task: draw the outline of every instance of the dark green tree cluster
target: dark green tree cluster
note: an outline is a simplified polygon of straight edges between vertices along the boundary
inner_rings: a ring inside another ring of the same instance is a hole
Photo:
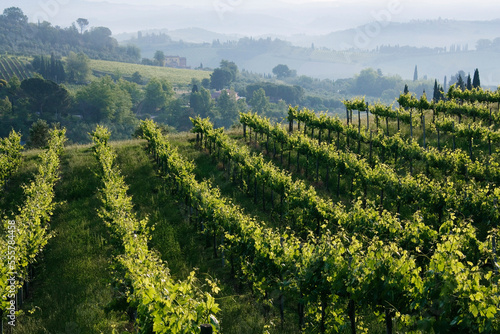
[[[246,96],[250,98],[253,96],[254,92],[262,88],[265,92],[265,95],[269,97],[271,101],[276,101],[283,100],[287,104],[295,105],[300,103],[303,97],[305,92],[303,88],[297,85],[292,86],[283,84],[276,84],[268,82],[263,82],[247,85],[245,97]]]
[[[212,117],[212,113],[214,105],[214,102],[211,96],[210,91],[202,87],[198,87],[198,85],[194,84],[192,90],[189,103],[191,108],[192,108],[195,115],[204,118],[208,117]]]
[[[54,123],[61,122],[68,118],[72,108],[72,97],[66,89],[52,81],[37,77],[24,80],[21,82],[15,75],[6,83],[3,79],[0,85],[0,136],[5,136],[13,129],[22,133],[27,134],[31,124],[41,119],[47,122]]]
[[[162,117],[173,124],[173,118],[168,116],[182,114],[183,108],[188,104],[180,99],[175,99],[172,87],[167,81],[152,79],[145,87],[122,79],[114,80],[108,76],[77,88],[75,94],[70,94],[65,87],[52,81],[37,77],[32,78],[21,81],[14,76],[8,82],[0,80],[0,136],[4,136],[13,129],[27,135],[33,126],[35,142],[42,143],[44,124],[58,123],[68,129],[68,138],[73,142],[88,142],[88,133],[97,123],[105,124],[114,130],[116,140],[130,137],[138,123],[139,119],[151,116]]]
[[[95,123],[110,121],[117,123],[134,123],[134,116],[132,113],[132,100],[130,94],[117,83],[107,76],[97,81],[94,81],[77,92],[76,99],[77,109],[84,120]]]
[[[143,112],[148,114],[155,115],[162,111],[174,97],[174,92],[171,84],[164,80],[159,80],[155,78],[149,81],[145,88],[145,99],[143,103]]]
[[[472,79],[469,73],[466,77],[464,70],[463,72],[463,70],[458,71],[457,74],[451,76],[449,84],[450,86],[454,84],[462,90],[467,90],[465,89],[472,90],[470,89],[481,87],[479,72],[480,71],[476,68],[474,72]]]
[[[210,88],[217,90],[220,90],[229,86],[229,84],[237,79],[239,71],[237,65],[233,62],[228,61],[226,60],[222,60],[218,69],[217,67],[210,76]]]
[[[71,104],[71,98],[69,92],[63,87],[50,80],[46,80],[41,78],[31,78],[22,81],[20,86],[26,98],[28,98],[32,111],[36,113],[43,118],[46,112],[50,115],[48,118],[58,119],[67,115]]]
[[[272,69],[273,74],[279,79],[283,79],[291,76],[295,76],[296,75],[296,71],[289,69],[289,67],[288,66],[283,64],[279,64]]]
[[[29,130],[29,135],[28,146],[32,148],[42,148],[48,145],[50,134],[49,136],[50,126],[44,119],[40,119],[34,122]]]
[[[442,86],[439,84],[438,84],[437,80],[435,80],[433,92],[433,100],[436,102],[442,100],[444,100],[445,96],[444,90]]]
[[[66,60],[66,65],[68,76],[68,81],[72,83],[86,83],[89,78],[91,73],[90,64],[90,60],[87,55],[82,52],[78,53],[70,52]]]
[[[99,59],[133,62],[136,63],[140,61],[140,49],[134,46],[119,46],[117,41],[111,35],[111,29],[104,27],[92,27],[84,31],[84,30],[90,23],[88,20],[80,18],[76,21],[80,27],[79,30],[74,22],[70,27],[64,28],[57,26],[52,26],[50,22],[45,22],[29,23],[27,17],[19,7],[11,7],[5,9],[0,17],[0,45],[2,45],[2,52],[6,52],[10,54],[32,55],[49,54],[53,53],[57,56],[67,56],[71,51],[76,53],[83,52],[92,58]]]
[[[35,56],[32,61],[32,65],[34,70],[40,74],[45,78],[56,82],[57,83],[66,81],[66,74],[63,61],[61,59],[57,59],[53,53],[50,58],[50,59],[44,56]]]
[[[221,94],[216,101],[216,107],[214,111],[214,122],[217,127],[223,127],[228,128],[237,122],[239,116],[239,112],[243,112],[246,111],[246,102],[242,99],[238,99],[236,93],[233,91],[226,90],[222,90]]]

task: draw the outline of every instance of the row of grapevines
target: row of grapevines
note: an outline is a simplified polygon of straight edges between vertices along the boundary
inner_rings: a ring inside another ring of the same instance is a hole
[[[347,137],[364,143],[371,144],[383,151],[386,159],[391,158],[395,161],[405,159],[410,163],[417,161],[424,161],[428,167],[437,169],[446,174],[461,175],[474,178],[479,181],[487,181],[500,183],[500,169],[497,162],[493,161],[486,163],[478,160],[472,161],[470,155],[459,149],[446,149],[440,150],[434,147],[422,148],[415,140],[406,140],[398,133],[391,136],[386,136],[379,132],[374,136],[361,129],[357,129],[350,125],[346,125],[337,118],[322,115],[318,116],[312,111],[305,109],[300,111],[290,106],[288,119],[291,123],[294,119],[301,120],[307,126],[319,129],[327,129],[339,133],[343,133]],[[467,125],[454,125],[454,121],[448,118],[436,119],[435,127],[443,131],[455,132],[457,136],[462,136],[466,138],[479,138],[497,140],[496,132],[483,127],[472,127],[470,131]],[[256,130],[261,131],[258,124]]]
[[[370,215],[358,204],[350,212],[337,205],[335,215],[339,224],[348,227],[353,231],[374,230],[373,238],[349,236],[341,230],[334,236],[326,229],[319,238],[310,234],[304,239],[299,239],[288,229],[284,234],[264,227],[242,213],[241,209],[220,196],[219,192],[204,182],[198,183],[191,171],[193,166],[185,162],[163,137],[153,122],[144,122],[143,133],[149,144],[149,148],[163,168],[176,182],[182,193],[182,198],[187,197],[210,229],[221,229],[225,234],[224,248],[230,253],[231,258],[236,257],[242,276],[249,280],[256,294],[264,299],[276,290],[282,299],[284,295],[298,303],[299,323],[316,331],[325,332],[328,325],[334,333],[347,326],[345,314],[355,323],[356,307],[372,306],[374,312],[394,305],[411,304],[410,291],[415,287],[405,284],[387,285],[381,290],[385,294],[366,299],[366,291],[397,273],[397,278],[408,283],[419,279],[414,257],[394,243],[381,241],[375,230],[392,234],[415,232],[414,228],[402,229],[399,220],[384,214],[380,218],[377,211],[370,211]],[[210,138],[211,127],[205,120],[197,119],[195,128],[208,130],[204,134]],[[362,274],[364,270],[371,272],[382,266],[387,270],[375,276]],[[379,240],[377,246],[369,246],[375,241]],[[315,204],[304,201],[303,206]],[[222,143],[224,138],[213,139]],[[390,311],[390,317],[396,314]],[[314,314],[322,314],[319,318]],[[424,231],[426,226],[420,226]],[[367,258],[371,261],[368,265]]]
[[[391,226],[395,224],[400,226],[401,222],[399,218],[385,210],[381,212],[374,204],[357,198],[350,209],[346,209],[343,204],[323,199],[318,195],[312,186],[307,187],[302,180],[293,180],[288,173],[280,169],[270,162],[266,162],[261,155],[252,155],[248,148],[230,140],[220,129],[213,129],[212,123],[205,119],[192,119],[194,126],[193,131],[203,134],[207,140],[220,146],[220,151],[228,161],[227,166],[231,165],[239,170],[239,174],[245,170],[249,171],[255,181],[266,185],[279,195],[286,199],[286,216],[291,221],[300,220],[304,225],[289,224],[299,236],[307,236],[311,230],[315,230],[317,234],[326,230],[344,230],[350,233],[360,233],[364,235],[374,233],[374,226],[385,231],[380,233],[394,239],[397,229],[393,230]],[[273,127],[273,136],[281,137],[280,141],[289,140],[303,153],[331,156],[337,168],[347,175],[356,178],[356,187],[362,189],[370,183],[366,181],[367,173],[371,173],[370,179],[373,184],[369,186],[384,185],[380,181],[383,177],[371,171],[364,160],[359,161],[353,154],[322,151],[321,147],[316,149],[317,144],[302,135],[290,137],[282,127]],[[419,187],[424,186],[422,181],[422,185],[416,183],[409,192],[417,193]],[[299,210],[303,210],[303,214],[299,219],[293,215],[298,215]],[[412,225],[411,221],[404,221],[403,224]],[[251,114],[240,114],[243,118]],[[318,221],[323,225],[317,226]],[[425,186],[429,193],[429,187]],[[395,189],[392,193],[398,193]],[[361,191],[358,195],[362,196]]]
[[[222,153],[223,158],[228,160],[228,164],[238,168],[240,177],[246,175],[253,178],[255,191],[257,194],[257,184],[267,187],[273,192],[280,195],[284,204],[282,209],[289,220],[294,222],[294,228],[302,235],[307,235],[311,229],[318,233],[326,227],[335,228],[335,219],[332,215],[332,211],[335,205],[331,200],[326,200],[320,197],[312,186],[307,186],[302,180],[294,180],[290,174],[278,168],[271,162],[266,162],[262,155],[253,155],[247,147],[239,145],[233,141],[220,129],[214,129],[212,123],[207,119],[198,118],[192,120],[194,126],[192,131],[201,134]],[[275,136],[287,137],[287,132],[283,130]]]
[[[21,151],[23,147],[20,143],[21,135],[12,130],[8,137],[0,140],[0,189],[2,189],[5,183],[14,171],[15,172],[20,165],[21,161]]]
[[[0,75],[2,78],[3,79],[7,81],[10,78],[6,69],[4,65],[4,62],[3,57],[0,57]]]
[[[427,166],[441,170],[446,174],[465,175],[469,177],[473,177],[480,181],[487,181],[500,182],[500,170],[496,168],[497,164],[491,160],[487,164],[480,161],[473,161],[461,150],[451,150],[447,149],[441,150],[431,147],[425,149],[419,146],[417,142],[412,140],[404,140],[398,133],[390,137],[384,135],[379,132],[376,136],[369,135],[365,132],[348,125],[344,125],[338,118],[328,117],[324,115],[316,116],[313,112],[306,109],[300,111],[290,107],[289,116],[289,120],[300,119],[307,119],[305,125],[309,125],[313,128],[326,129],[324,128],[333,129],[339,133],[343,133],[348,137],[372,145],[381,149],[385,158],[394,158],[395,163],[402,158],[406,158],[410,163],[416,160],[424,161]],[[330,127],[329,124],[335,124],[335,127]]]
[[[28,79],[30,76],[29,71],[27,71],[26,66],[17,58],[10,58],[11,63],[12,63],[16,70],[21,80]]]
[[[478,266],[484,261],[491,260],[492,256],[476,238],[474,228],[468,223],[455,224],[454,218],[446,220],[439,230],[441,235],[424,225],[417,214],[413,222],[402,222],[385,212],[364,210],[359,204],[349,211],[336,206],[334,216],[341,227],[333,237],[327,228],[318,241],[310,234],[306,243],[302,243],[299,252],[291,248],[298,256],[292,257],[291,267],[299,269],[299,276],[284,265],[273,280],[289,275],[288,285],[295,288],[295,295],[307,303],[314,302],[321,307],[320,332],[325,331],[324,322],[328,323],[335,333],[347,324],[341,317],[347,313],[352,328],[356,328],[355,321],[355,309],[360,306],[379,314],[384,312],[388,333],[394,316],[411,328],[446,330],[453,328],[489,330],[498,324],[495,319],[498,310],[496,304],[498,299],[496,286],[497,278],[489,271],[478,272]],[[212,130],[206,121],[197,119],[195,123],[195,130],[208,136],[217,136],[213,141],[223,145],[228,141],[216,134],[221,130]],[[453,291],[451,304],[458,303],[460,307],[433,314],[434,310],[450,291],[450,286]],[[257,272],[247,273],[267,283],[268,278],[263,278],[259,275],[267,263],[259,259]],[[273,260],[290,246],[282,241],[281,252],[270,245]],[[470,293],[478,293],[486,298],[479,302],[464,299]],[[449,248],[448,234],[454,234],[453,246],[460,250],[453,254]],[[475,281],[480,277],[488,281],[484,284],[473,284],[462,282],[462,278]],[[455,262],[448,266],[442,264],[447,255]],[[414,258],[418,256],[426,260],[420,265]],[[459,270],[464,276],[457,281],[455,274]],[[251,245],[255,244],[255,239],[250,239]],[[245,251],[251,246],[244,244]],[[442,277],[446,277],[445,284],[441,281]],[[313,250],[308,250],[313,242]],[[302,205],[315,205],[310,202]],[[424,255],[419,252],[425,248]]]
[[[147,330],[148,326],[156,333],[200,333],[200,325],[207,323],[218,312],[219,308],[214,299],[209,293],[203,292],[197,287],[195,273],[191,272],[186,280],[177,282],[172,278],[166,265],[155,251],[148,248],[149,232],[146,220],[138,220],[132,209],[132,198],[127,195],[127,187],[124,180],[115,165],[115,154],[108,144],[110,133],[106,128],[98,126],[92,135],[96,157],[100,163],[103,184],[102,195],[103,206],[98,213],[104,219],[115,235],[122,243],[124,253],[118,257],[119,262],[126,268],[126,277],[131,281],[132,291],[129,300],[137,303],[138,317],[141,330]],[[212,288],[215,293],[218,288],[213,284]]]
[[[272,126],[268,120],[251,113],[240,113],[240,122],[252,128],[256,131],[262,131],[274,140],[299,153],[316,159],[317,171],[320,162],[326,165],[326,170],[333,169],[339,173],[353,180],[352,190],[366,199],[368,187],[373,188],[386,193],[390,202],[396,202],[398,208],[402,205],[414,212],[418,208],[429,213],[426,217],[433,216],[438,213],[436,224],[440,225],[443,211],[454,209],[475,220],[478,226],[485,224],[485,232],[491,228],[500,217],[496,209],[487,209],[486,202],[493,207],[500,194],[496,189],[482,188],[474,182],[457,182],[453,183],[449,177],[441,181],[430,180],[424,174],[417,177],[409,175],[401,177],[388,165],[376,163],[372,166],[364,159],[353,153],[339,151],[332,146],[325,143],[319,144],[314,140],[300,133],[289,134],[279,125]],[[391,199],[391,194],[396,197]]]
[[[410,124],[413,126],[418,126],[421,122],[421,118],[417,115],[413,114],[411,110],[406,110],[403,108],[392,109],[392,105],[388,106],[384,105],[380,103],[375,103],[368,106],[368,109],[371,114],[378,116],[392,119],[396,119],[406,124]]]
[[[457,103],[455,100],[445,101],[442,100],[436,103],[433,103],[431,107],[434,112],[436,116],[440,114],[451,116],[458,116],[460,120],[463,116],[472,118],[475,122],[476,118],[486,122],[492,123],[499,124],[500,120],[500,113],[493,113],[491,108],[477,102],[473,103],[465,102],[467,103]]]
[[[455,120],[453,118],[444,116],[436,119],[435,124],[436,128],[440,130],[440,131],[452,133],[454,136],[463,138],[472,139],[476,139],[485,142],[500,143],[500,131],[496,131],[488,127],[484,126],[479,123],[460,123],[456,124]]]
[[[9,61],[9,57],[7,57],[3,59],[3,62],[5,66],[4,69],[5,67],[8,77],[4,79],[7,80],[7,81],[16,74]]]
[[[412,117],[411,109],[417,109],[421,111],[433,109],[435,115],[441,114],[458,116],[460,119],[464,116],[473,118],[475,120],[477,118],[484,121],[497,124],[500,122],[500,115],[497,113],[492,113],[491,109],[485,105],[477,102],[478,101],[462,103],[458,103],[454,100],[466,95],[471,91],[463,92],[452,87],[449,93],[451,100],[445,101],[427,101],[425,94],[419,99],[410,93],[405,94],[401,94],[397,100],[401,108],[393,109],[392,105],[388,106],[378,103],[369,106],[363,99],[356,98],[352,100],[342,101],[348,110],[368,111],[374,115],[391,119],[397,119],[409,125],[411,120],[413,125],[417,125],[418,119]],[[480,92],[484,93],[487,91],[479,90],[473,92]],[[461,94],[454,94],[459,92]]]
[[[421,113],[425,110],[433,110],[435,116],[441,114],[458,116],[460,120],[464,117],[471,117],[475,122],[476,118],[486,122],[498,124],[500,121],[500,114],[492,112],[491,108],[481,102],[497,102],[498,96],[500,96],[498,92],[493,93],[479,89],[475,89],[471,91],[467,90],[462,92],[459,88],[457,89],[451,85],[448,95],[449,101],[427,101],[425,94],[419,99],[410,93],[405,94],[401,94],[397,101],[401,108],[410,109],[419,109]],[[459,104],[456,100],[458,99],[462,101]],[[395,118],[393,114],[389,117]]]
[[[474,88],[471,90],[462,90],[454,85],[451,85],[447,93],[448,99],[458,99],[466,101],[475,102],[500,102],[500,89],[494,92],[487,90],[485,90],[480,87]]]
[[[420,99],[416,99],[413,95],[409,94],[401,95],[398,101],[402,108],[393,109],[391,104],[389,107],[380,103],[375,103],[370,105],[362,98],[355,98],[351,100],[344,100],[343,103],[348,111],[352,112],[354,110],[369,112],[377,117],[384,117],[387,119],[397,119],[407,124],[411,124],[416,127],[420,121],[420,117],[412,114],[411,109],[409,111],[402,107],[406,107],[411,106],[411,108],[417,108],[421,110],[426,110],[429,105],[424,94]]]
[[[26,198],[23,205],[12,219],[5,217],[2,222],[5,234],[0,238],[0,311],[9,310],[8,314],[12,313],[11,301],[27,279],[27,270],[28,264],[32,263],[53,235],[49,231],[49,221],[55,206],[54,200],[54,186],[59,177],[60,156],[62,152],[65,139],[65,130],[54,129],[50,131],[49,148],[40,154],[40,161],[35,179],[23,187]]]

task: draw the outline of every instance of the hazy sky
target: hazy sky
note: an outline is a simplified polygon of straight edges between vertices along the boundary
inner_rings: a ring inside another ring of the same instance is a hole
[[[500,18],[500,2],[489,0],[440,0],[421,0],[417,1],[403,0],[317,0],[313,1],[301,0],[194,0],[184,1],[152,0],[1,0],[3,8],[14,6],[20,7],[32,22],[45,19],[55,25],[66,27],[80,17],[88,18],[92,26],[107,26],[115,33],[164,28],[171,30],[180,28],[199,27],[219,32],[257,35],[262,34],[321,34],[353,27],[375,21],[393,21],[402,22],[414,19],[433,19],[488,20]]]

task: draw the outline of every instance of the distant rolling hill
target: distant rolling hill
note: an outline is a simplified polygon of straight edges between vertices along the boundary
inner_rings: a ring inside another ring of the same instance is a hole
[[[340,31],[321,36],[298,36],[288,37],[289,44],[284,43],[278,48],[273,46],[266,49],[249,49],[239,45],[213,46],[211,39],[204,44],[198,43],[138,43],[144,57],[152,57],[156,50],[161,50],[168,54],[184,56],[188,58],[188,65],[196,67],[202,64],[206,67],[217,67],[223,58],[236,62],[239,68],[258,73],[272,73],[272,68],[279,64],[286,64],[300,75],[334,79],[352,77],[362,69],[368,67],[379,69],[386,74],[397,74],[406,79],[411,79],[416,64],[421,77],[437,78],[441,84],[445,75],[449,78],[460,70],[473,73],[475,68],[479,68],[484,85],[495,86],[500,85],[500,70],[497,65],[498,53],[494,50],[475,51],[476,42],[481,39],[493,39],[500,36],[500,20],[479,21],[431,20],[429,21],[414,21],[406,23],[389,23],[385,26],[380,25],[378,30],[373,30],[369,38],[365,38],[369,29],[375,29],[375,24],[364,25],[357,28]],[[230,36],[198,29],[183,29],[182,34],[184,41],[195,40],[201,36],[212,38],[216,36],[222,41],[231,39]],[[379,50],[382,45],[400,46],[387,50]],[[423,46],[427,48],[414,49]]]
[[[318,47],[326,47],[336,49],[347,49],[351,47],[362,49],[373,49],[381,45],[404,45],[420,47],[449,47],[453,45],[468,45],[469,49],[473,49],[479,39],[492,39],[500,36],[500,19],[488,21],[462,21],[437,19],[439,20],[417,20],[405,23],[393,22],[379,22],[375,21],[355,28],[333,32],[329,34],[320,36],[296,36],[289,38],[295,45],[310,46],[312,42]]]

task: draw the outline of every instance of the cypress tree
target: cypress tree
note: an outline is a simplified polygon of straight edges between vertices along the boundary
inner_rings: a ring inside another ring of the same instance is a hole
[[[47,77],[47,62],[44,56],[41,56],[39,72],[40,75],[45,78]]]
[[[51,55],[49,71],[48,70],[49,74],[48,77],[49,79],[54,81],[57,82],[57,68],[56,61],[54,53],[51,54]]]
[[[476,68],[474,72],[474,74],[472,84],[473,87],[476,88],[480,87],[480,81],[479,72],[477,68]]]
[[[60,60],[59,60],[56,62],[57,66],[57,72],[56,70],[57,75],[57,79],[59,82],[63,82],[66,81],[66,74],[64,68],[63,62]]]
[[[418,79],[418,74],[417,65],[415,65],[414,74],[413,81],[417,81]]]
[[[404,89],[404,94],[405,94],[409,93],[409,89],[407,84],[405,84]]]
[[[467,79],[467,83],[466,86],[468,90],[471,90],[472,88],[472,82],[471,77],[469,72]]]
[[[439,99],[439,89],[437,81],[437,79],[435,79],[434,87],[433,92],[433,98],[434,102],[437,102]]]
[[[465,89],[465,83],[461,75],[460,73],[457,81],[457,85],[463,92]]]

